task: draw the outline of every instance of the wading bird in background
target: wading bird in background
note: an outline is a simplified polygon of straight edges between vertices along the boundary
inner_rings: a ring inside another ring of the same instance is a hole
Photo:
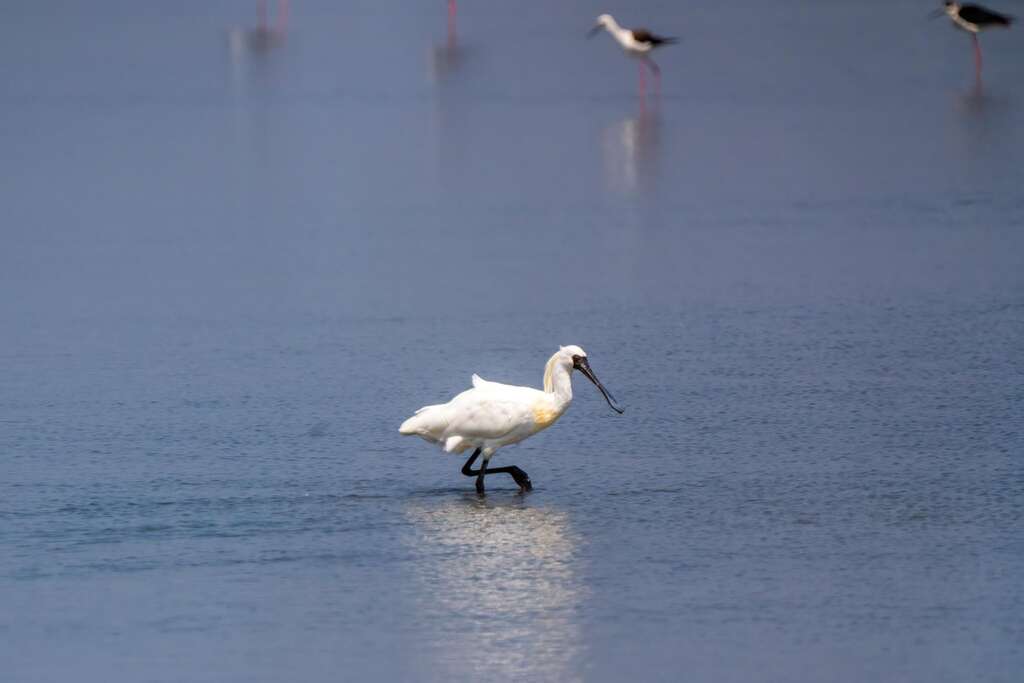
[[[571,372],[579,370],[599,389],[613,410],[624,413],[590,368],[586,353],[577,345],[560,348],[546,363],[543,381],[543,391],[528,387],[516,386],[487,381],[474,374],[472,378],[473,388],[459,394],[447,403],[422,407],[401,425],[399,432],[404,435],[417,435],[430,442],[438,444],[448,453],[461,453],[471,448],[475,449],[462,468],[462,474],[476,477],[477,493],[484,493],[484,478],[486,474],[509,473],[524,492],[531,490],[532,484],[526,472],[515,466],[488,469],[487,465],[498,448],[517,443],[550,426],[565,412],[572,400]],[[478,470],[471,470],[472,465],[481,454],[484,460]]]
[[[976,76],[980,81],[982,65],[982,55],[977,34],[984,30],[995,27],[1008,28],[1014,20],[1012,17],[998,13],[983,7],[971,4],[960,4],[951,0],[947,0],[943,7],[932,13],[932,18],[946,15],[951,19],[955,26],[971,34],[974,47],[976,71]]]
[[[650,69],[655,79],[656,91],[660,91],[660,69],[649,55],[652,50],[662,45],[676,43],[678,38],[658,36],[643,28],[629,29],[621,27],[610,14],[602,14],[597,18],[595,26],[588,32],[588,37],[592,37],[603,29],[610,33],[628,55],[639,58],[639,86],[642,95],[645,89],[644,66]]]

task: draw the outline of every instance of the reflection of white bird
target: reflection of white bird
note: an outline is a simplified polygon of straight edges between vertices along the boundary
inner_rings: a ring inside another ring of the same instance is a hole
[[[440,444],[446,452],[460,453],[470,448],[476,448],[461,470],[465,476],[477,476],[476,487],[481,494],[484,490],[483,477],[489,473],[509,473],[523,491],[532,489],[531,481],[524,471],[516,466],[488,469],[487,465],[497,448],[517,443],[551,425],[568,409],[572,399],[571,372],[578,369],[601,391],[611,407],[619,413],[623,412],[592,371],[585,352],[578,346],[561,347],[547,362],[544,374],[544,391],[487,381],[476,375],[472,377],[473,388],[459,394],[448,403],[422,407],[400,426],[400,434],[419,436],[430,442]],[[479,470],[473,471],[470,467],[481,453],[484,460]]]
[[[637,116],[627,118],[605,130],[603,139],[605,155],[606,177],[610,189],[632,192],[655,180],[657,168],[659,120],[656,111],[648,111],[643,105],[644,100],[640,99],[641,107]]]
[[[590,31],[588,36],[592,36],[603,29],[608,31],[628,55],[640,58],[640,85],[643,90],[644,66],[648,67],[656,78],[656,85],[660,90],[660,69],[657,65],[649,56],[650,51],[662,45],[678,42],[676,38],[658,36],[643,28],[629,29],[621,27],[611,15],[603,14],[598,17],[595,25]]]
[[[404,507],[407,522],[400,534],[410,558],[408,578],[415,584],[419,622],[445,626],[421,633],[413,652],[406,653],[421,670],[430,671],[433,678],[456,681],[493,680],[544,681],[581,681],[579,664],[582,660],[584,639],[579,615],[587,593],[587,578],[582,575],[578,552],[580,537],[568,513],[557,506],[527,506],[508,500],[467,499],[445,496],[433,499],[411,498]],[[473,657],[451,647],[451,632],[474,634]]]

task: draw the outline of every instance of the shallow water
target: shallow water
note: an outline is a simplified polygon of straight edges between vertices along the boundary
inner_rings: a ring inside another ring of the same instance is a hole
[[[10,66],[0,86],[4,249],[0,250],[0,605],[0,660],[10,680],[520,680],[1013,681],[1024,666],[1024,466],[1024,348],[1023,47],[1013,32],[985,35],[985,84],[973,84],[969,41],[913,3],[783,3],[775,13],[756,3],[638,3],[607,10],[685,39],[660,55],[664,94],[638,101],[635,69],[605,37],[582,40],[596,7],[587,3],[460,4],[456,38],[448,42],[443,1],[434,5],[294,3],[287,42],[264,54],[229,49],[226,26],[254,22],[255,5],[221,2],[194,8],[52,3],[0,9],[0,61]],[[494,459],[529,471],[536,491],[520,497],[508,477],[492,476],[485,500],[459,472],[461,460],[396,433],[408,413],[467,388],[470,376],[538,386],[545,358],[569,342],[587,348],[595,371],[628,409],[618,417],[585,381],[558,425]],[[893,19],[886,27],[870,21],[883,8]]]

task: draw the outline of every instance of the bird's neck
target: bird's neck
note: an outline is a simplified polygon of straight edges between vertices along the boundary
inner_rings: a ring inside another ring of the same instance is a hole
[[[623,29],[621,27],[614,18],[607,18],[605,24],[606,29],[610,32],[615,33],[619,32]]]
[[[560,358],[556,353],[546,364],[544,376],[544,391],[552,396],[558,406],[563,408],[571,402],[572,398],[571,369]]]
[[[632,40],[632,35],[628,30],[623,28],[617,24],[613,18],[606,25],[606,30],[618,41],[623,44]]]

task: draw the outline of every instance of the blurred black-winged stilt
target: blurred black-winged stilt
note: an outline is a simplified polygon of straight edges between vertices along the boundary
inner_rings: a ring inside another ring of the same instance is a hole
[[[630,29],[621,27],[610,14],[602,14],[597,19],[595,25],[588,34],[589,38],[603,29],[610,33],[628,55],[639,58],[640,62],[639,67],[640,89],[644,91],[644,67],[649,68],[655,77],[656,89],[660,91],[660,69],[654,61],[650,58],[649,53],[659,46],[677,42],[677,38],[659,36],[644,28],[638,28]]]
[[[980,79],[982,64],[982,56],[977,33],[995,27],[1008,28],[1014,20],[1012,17],[998,13],[978,5],[970,4],[961,4],[951,0],[947,0],[942,7],[931,14],[932,18],[944,15],[948,16],[955,26],[971,34],[974,47],[976,70],[976,76]]]

